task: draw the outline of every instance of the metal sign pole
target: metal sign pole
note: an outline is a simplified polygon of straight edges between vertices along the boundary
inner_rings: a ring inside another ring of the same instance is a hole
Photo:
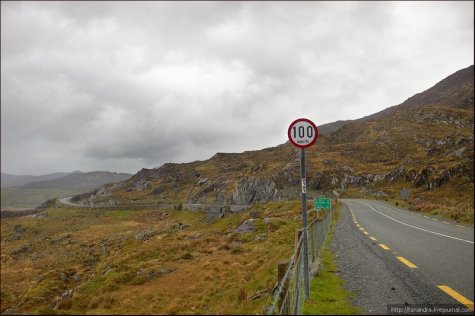
[[[311,120],[304,118],[300,118],[291,123],[287,131],[289,141],[294,146],[301,149],[301,160],[300,165],[301,173],[302,191],[301,195],[302,201],[302,220],[303,232],[302,236],[303,240],[303,252],[304,276],[305,296],[306,300],[310,299],[310,282],[309,278],[308,235],[307,203],[306,190],[305,158],[305,148],[310,147],[316,142],[318,135],[318,128]]]
[[[302,191],[301,195],[302,201],[302,211],[303,233],[303,244],[304,252],[303,250],[304,259],[303,257],[304,263],[304,275],[305,295],[306,299],[310,299],[310,290],[309,273],[308,250],[308,241],[307,239],[308,235],[307,212],[306,189],[306,183],[305,160],[305,149],[301,147],[301,158],[300,165],[301,173]]]

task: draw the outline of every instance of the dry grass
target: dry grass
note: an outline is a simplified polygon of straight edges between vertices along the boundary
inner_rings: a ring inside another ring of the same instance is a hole
[[[211,224],[205,224],[202,213],[169,210],[159,218],[158,211],[143,210],[106,211],[67,209],[47,209],[45,218],[31,218],[27,217],[2,220],[1,312],[11,311],[23,313],[124,314],[238,314],[261,313],[266,302],[264,297],[253,300],[246,299],[257,292],[273,287],[276,280],[276,261],[289,256],[293,247],[295,230],[298,226],[299,202],[277,203],[259,205],[263,217],[276,217],[267,224],[261,219],[256,219],[256,230],[248,234],[238,234],[233,232],[238,225],[249,217],[248,213],[233,215]],[[151,232],[148,239],[137,239],[144,232]],[[68,290],[72,290],[72,297],[63,297]],[[79,282],[71,278],[75,275],[81,276]],[[188,226],[183,229],[178,228],[180,223]],[[70,277],[65,280],[61,273]]]

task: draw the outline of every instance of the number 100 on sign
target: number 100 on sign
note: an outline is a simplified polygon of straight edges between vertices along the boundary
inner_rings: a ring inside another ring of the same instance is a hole
[[[301,148],[306,148],[312,146],[315,142],[318,136],[318,130],[315,124],[311,121],[304,118],[295,120],[289,127],[288,132],[288,137],[291,143],[295,146]]]

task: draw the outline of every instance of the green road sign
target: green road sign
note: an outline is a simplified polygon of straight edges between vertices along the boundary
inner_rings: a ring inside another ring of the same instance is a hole
[[[314,200],[314,208],[317,209],[330,209],[331,204],[331,200],[328,198],[319,198]]]
[[[325,199],[326,197],[326,195],[319,195],[319,197],[317,198],[321,199]]]

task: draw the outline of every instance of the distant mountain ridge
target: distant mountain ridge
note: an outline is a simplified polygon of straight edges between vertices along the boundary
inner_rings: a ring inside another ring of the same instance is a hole
[[[82,172],[77,170],[72,172],[58,172],[50,174],[42,175],[38,176],[30,175],[14,175],[6,173],[1,172],[1,188],[13,187],[28,184],[33,182],[53,180],[66,176]]]
[[[133,175],[126,173],[121,173],[101,171],[96,171],[92,172],[74,172],[58,178],[53,178],[62,173],[57,173],[46,176],[54,179],[42,181],[37,181],[14,187],[2,188],[2,196],[1,203],[2,207],[35,207],[47,200],[56,197],[61,197],[74,195],[86,192],[104,184],[120,182],[128,179]],[[22,178],[25,179],[30,179],[32,178]],[[38,179],[37,177],[32,179]]]
[[[56,179],[44,181],[38,181],[34,182],[21,186],[23,188],[27,188],[31,189],[36,188],[58,188],[78,190],[89,190],[98,186],[108,183],[112,183],[125,180],[131,177],[133,174],[99,171],[93,171],[95,172],[80,173],[76,173],[64,176]]]

